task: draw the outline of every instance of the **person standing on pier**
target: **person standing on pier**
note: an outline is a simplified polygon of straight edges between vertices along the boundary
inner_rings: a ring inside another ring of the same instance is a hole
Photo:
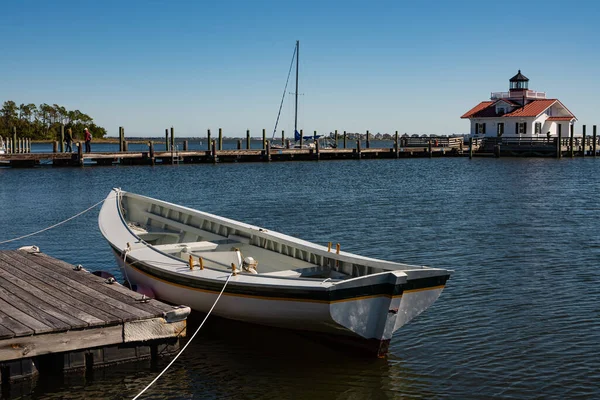
[[[72,145],[71,147],[72,141],[72,132],[71,128],[68,128],[65,135],[64,140],[66,144],[66,147],[65,152],[72,152]]]
[[[92,152],[91,151],[91,142],[92,136],[87,127],[86,129],[85,127],[84,132],[85,148],[85,152],[88,153]]]

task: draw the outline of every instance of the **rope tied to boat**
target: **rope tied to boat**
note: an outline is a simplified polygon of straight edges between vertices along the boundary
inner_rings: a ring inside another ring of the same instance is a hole
[[[180,351],[173,359],[154,380],[143,389],[139,394],[135,396],[132,400],[136,400],[154,384],[171,366],[184,351],[193,340],[203,326],[213,310],[220,299],[230,279],[233,275],[233,271],[227,278],[220,292],[212,306],[208,312],[200,325],[194,333],[189,340]]]
[[[90,211],[101,204],[110,199],[115,198],[110,196],[98,202],[86,209],[64,220],[50,226],[42,229],[35,232],[11,239],[3,241],[0,241],[0,245],[20,240],[29,237],[36,235],[57,227],[78,217]]]
[[[123,253],[123,270],[125,274],[126,279],[130,289],[132,289],[132,282],[129,280],[127,272],[127,268],[126,263],[127,255],[132,251],[131,244],[127,241],[127,245]]]

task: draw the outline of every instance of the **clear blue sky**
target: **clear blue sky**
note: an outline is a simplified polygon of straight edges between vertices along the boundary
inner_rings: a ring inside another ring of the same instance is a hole
[[[468,122],[458,117],[495,91],[508,91],[508,79],[520,69],[530,80],[530,89],[547,92],[548,97],[560,99],[578,118],[578,124],[600,124],[600,28],[600,4],[590,1],[363,1],[265,1],[202,1],[172,1],[4,1],[0,15],[0,101],[13,100],[17,103],[55,103],[88,113],[114,137],[123,125],[128,136],[160,136],[171,125],[179,136],[204,136],[209,127],[213,132],[222,127],[226,136],[243,136],[247,128],[257,137],[263,127],[272,133],[296,39],[300,41],[300,87],[299,128],[326,133],[334,130],[449,134],[468,131]],[[278,130],[293,131],[293,96],[288,95]],[[288,92],[295,90],[291,81]]]

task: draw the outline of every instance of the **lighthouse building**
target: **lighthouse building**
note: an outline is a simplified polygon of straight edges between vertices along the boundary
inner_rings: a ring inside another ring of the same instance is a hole
[[[508,92],[492,92],[489,101],[483,101],[464,114],[461,118],[470,120],[470,132],[472,137],[544,138],[557,136],[560,128],[562,135],[567,135],[576,120],[575,116],[557,99],[547,99],[545,93],[529,90],[528,85],[529,80],[520,71],[510,79],[510,87]]]

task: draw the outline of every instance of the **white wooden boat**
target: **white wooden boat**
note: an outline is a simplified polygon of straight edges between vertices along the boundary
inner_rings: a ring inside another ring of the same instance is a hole
[[[208,312],[223,287],[234,266],[237,274],[232,277],[212,313],[226,318],[271,326],[318,332],[336,336],[337,343],[353,342],[367,348],[381,356],[385,355],[394,332],[430,306],[438,298],[451,274],[449,270],[409,265],[369,258],[333,249],[255,226],[117,189],[113,189],[106,199],[99,215],[99,228],[112,248],[125,277],[130,283],[151,291],[159,299],[176,304],[183,304],[202,312]]]

